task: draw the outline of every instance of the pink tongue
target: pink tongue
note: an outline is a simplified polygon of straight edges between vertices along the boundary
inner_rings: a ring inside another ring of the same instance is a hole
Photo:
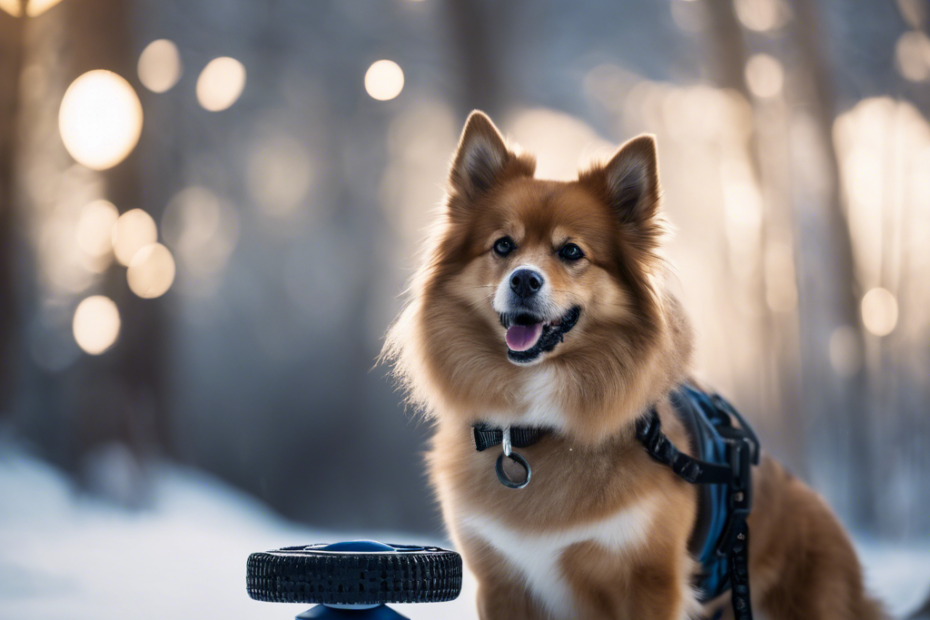
[[[506,333],[506,341],[509,348],[514,351],[523,351],[531,348],[536,343],[540,336],[542,331],[542,324],[538,323],[528,326],[514,325],[509,328]]]

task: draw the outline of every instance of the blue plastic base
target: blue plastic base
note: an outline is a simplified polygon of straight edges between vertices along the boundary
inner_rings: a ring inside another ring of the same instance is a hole
[[[295,617],[299,620],[409,620],[408,618],[385,605],[380,605],[372,608],[364,609],[344,609],[328,607],[324,605],[318,605]]]

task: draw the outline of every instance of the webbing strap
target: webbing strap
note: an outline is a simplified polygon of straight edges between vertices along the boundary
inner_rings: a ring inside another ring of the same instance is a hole
[[[749,534],[748,524],[743,519],[736,527],[734,540],[730,549],[729,562],[729,573],[731,584],[731,597],[735,620],[749,620],[753,618],[750,599],[750,589],[748,571],[748,556]]]
[[[637,437],[649,454],[657,461],[671,468],[675,474],[691,484],[723,484],[729,487],[729,518],[716,553],[728,557],[728,572],[735,620],[753,620],[750,598],[748,571],[748,526],[746,522],[751,508],[752,488],[750,467],[758,458],[758,446],[754,435],[740,434],[738,429],[734,429],[734,438],[726,438],[728,465],[722,465],[701,460],[680,452],[662,431],[657,410],[653,407],[648,414],[637,420]]]
[[[637,437],[652,457],[658,461],[668,466],[680,477],[692,484],[729,484],[733,474],[730,466],[718,464],[700,460],[680,452],[661,430],[661,423],[654,407],[648,414],[637,421]]]

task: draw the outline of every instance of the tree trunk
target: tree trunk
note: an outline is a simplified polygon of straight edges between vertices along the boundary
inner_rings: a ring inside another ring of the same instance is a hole
[[[81,355],[73,365],[59,373],[36,369],[36,385],[41,395],[34,400],[35,410],[25,414],[41,432],[57,438],[37,437],[66,468],[78,467],[87,453],[102,445],[121,442],[137,455],[167,448],[168,429],[163,386],[163,363],[165,344],[164,299],[143,300],[128,291],[125,268],[114,264],[102,275],[100,284],[71,299],[72,312],[80,298],[99,292],[115,300],[121,315],[120,337],[112,349],[99,356]],[[53,186],[74,163],[50,133],[58,131],[57,113],[63,94],[72,81],[89,70],[102,69],[113,71],[128,80],[139,93],[140,87],[135,76],[136,53],[130,37],[130,3],[107,0],[83,0],[79,2],[62,2],[26,23],[25,61],[44,70],[45,92],[40,100],[23,102],[23,110],[29,110],[29,118],[22,120],[27,134],[23,145],[32,166],[41,160],[46,170],[54,170],[58,178],[42,179]],[[110,169],[87,176],[103,181],[104,197],[114,203],[121,213],[140,206],[139,157],[137,147],[125,160]],[[50,217],[35,204],[23,204],[24,212],[32,208],[32,220]],[[31,302],[38,308],[49,293],[39,286]]]
[[[0,419],[9,414],[12,408],[13,392],[15,384],[14,344],[18,333],[14,263],[13,257],[15,240],[14,230],[14,205],[13,186],[15,157],[18,98],[21,67],[23,18],[14,17],[0,11]]]
[[[508,95],[505,91],[506,82],[503,77],[501,69],[505,66],[505,47],[511,21],[525,5],[517,0],[505,3],[490,3],[480,0],[447,0],[444,6],[447,20],[447,25],[456,67],[460,76],[458,87],[460,91],[454,99],[458,102],[462,120],[471,110],[480,109],[494,117],[503,112]]]
[[[838,465],[846,485],[845,493],[850,502],[851,518],[859,527],[873,525],[875,517],[875,488],[871,470],[870,423],[866,368],[862,367],[851,377],[839,377],[828,362],[829,338],[835,328],[845,325],[854,328],[860,351],[865,351],[858,308],[862,293],[856,276],[849,225],[841,203],[839,166],[832,135],[833,122],[836,114],[831,68],[823,45],[821,19],[814,0],[798,0],[795,4],[797,41],[802,67],[806,68],[806,106],[814,118],[818,145],[823,155],[826,175],[818,204],[805,216],[804,225],[815,228],[807,234],[799,234],[802,255],[813,263],[798,271],[802,295],[810,298],[810,304],[802,314],[802,341],[807,347],[802,356],[802,373],[807,380],[804,391],[809,414],[824,419],[828,432],[835,439],[844,428],[848,438],[847,453]],[[817,276],[805,280],[800,277],[802,270]]]
[[[754,363],[754,382],[738,391],[738,396],[754,414],[759,428],[770,436],[769,449],[795,470],[806,469],[804,443],[793,430],[803,423],[798,412],[796,357],[796,315],[784,311],[774,312],[770,307],[766,294],[772,283],[767,282],[766,257],[771,243],[792,240],[792,223],[785,179],[788,169],[781,126],[785,122],[784,103],[780,98],[758,103],[749,90],[745,75],[748,54],[742,27],[735,12],[732,0],[706,0],[706,30],[704,41],[710,78],[715,85],[738,93],[753,109],[751,136],[744,152],[763,203],[763,212],[758,251],[752,258],[758,277],[734,284],[749,289],[748,294],[758,309],[758,317],[753,319],[752,345],[759,354]]]

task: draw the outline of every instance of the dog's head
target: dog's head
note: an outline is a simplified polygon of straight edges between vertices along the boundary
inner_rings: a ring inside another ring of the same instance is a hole
[[[413,348],[413,358],[402,361],[401,376],[423,371],[427,383],[440,384],[440,394],[490,400],[507,398],[507,382],[519,381],[520,373],[553,365],[573,372],[581,385],[600,377],[601,382],[630,383],[636,364],[647,364],[665,324],[662,299],[655,286],[656,254],[663,228],[659,212],[659,187],[655,140],[643,135],[624,144],[609,161],[581,173],[576,181],[562,182],[534,179],[535,160],[511,150],[488,117],[476,111],[468,119],[452,164],[448,200],[428,257],[415,286],[413,303],[390,336],[388,346],[396,354]]]
[[[468,311],[482,313],[487,327],[500,344],[500,355],[516,365],[532,365],[589,345],[582,333],[633,321],[648,314],[653,295],[648,281],[660,232],[657,215],[659,196],[655,142],[651,136],[641,136],[624,145],[609,162],[583,173],[576,182],[563,183],[533,179],[531,161],[511,151],[487,116],[477,112],[469,118],[452,166],[449,208],[459,248],[441,259],[449,261],[451,291],[468,303]]]

